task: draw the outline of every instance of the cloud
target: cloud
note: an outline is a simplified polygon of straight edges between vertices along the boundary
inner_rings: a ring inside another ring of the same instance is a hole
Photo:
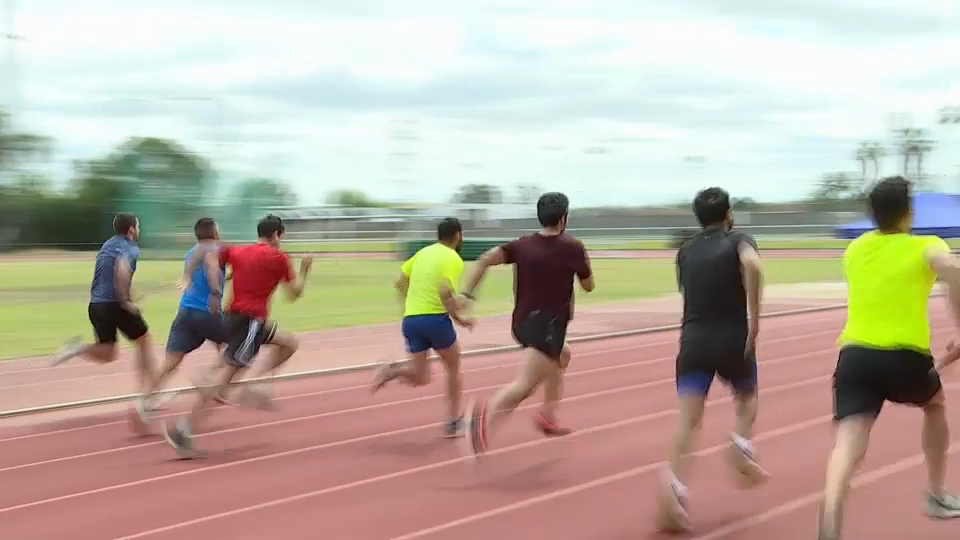
[[[960,20],[938,0],[858,2],[854,0],[728,1],[683,0],[655,5],[630,1],[532,0],[522,3],[494,0],[454,3],[417,0],[401,3],[370,0],[262,2],[211,0],[198,6],[182,0],[142,7],[115,0],[34,0],[20,4],[17,31],[26,37],[19,50],[19,82],[6,97],[19,111],[20,125],[58,137],[63,163],[104,152],[128,135],[171,136],[208,155],[232,178],[272,174],[291,182],[306,202],[320,202],[324,192],[341,187],[363,188],[376,196],[399,200],[443,200],[465,182],[489,182],[507,188],[529,182],[569,192],[576,204],[602,204],[683,200],[705,184],[720,184],[757,200],[803,196],[823,172],[858,169],[851,156],[860,139],[887,140],[895,111],[910,114],[913,123],[928,127],[941,144],[928,161],[931,172],[948,177],[957,171],[947,149],[960,147],[960,135],[934,123],[937,108],[960,100]],[[703,155],[701,165],[683,158]]]

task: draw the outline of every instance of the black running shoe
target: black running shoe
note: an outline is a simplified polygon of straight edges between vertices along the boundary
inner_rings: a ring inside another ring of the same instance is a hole
[[[204,452],[194,449],[192,442],[192,437],[184,432],[178,424],[171,427],[165,427],[163,433],[165,439],[176,452],[179,459],[187,460],[201,458],[207,456]]]
[[[463,417],[457,419],[446,422],[443,426],[443,437],[447,439],[459,438],[463,433]]]

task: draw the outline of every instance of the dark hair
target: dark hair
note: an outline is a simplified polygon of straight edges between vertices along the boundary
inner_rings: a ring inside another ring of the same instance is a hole
[[[438,224],[437,231],[437,239],[440,241],[445,241],[452,240],[457,234],[462,232],[462,224],[457,218],[449,217],[444,219]]]
[[[271,214],[260,220],[257,226],[257,233],[259,238],[271,238],[274,234],[283,235],[285,231],[285,227],[281,218]]]
[[[205,217],[198,220],[194,226],[194,230],[197,240],[211,240],[216,238],[216,223],[214,219]]]
[[[710,187],[697,193],[693,202],[693,212],[698,222],[702,227],[706,227],[722,223],[731,209],[730,198],[728,193],[724,189],[717,187]]]
[[[911,204],[911,183],[901,176],[894,176],[883,179],[871,190],[868,196],[868,210],[878,228],[882,231],[890,231],[895,229],[905,217],[909,215]]]
[[[559,225],[560,221],[568,215],[569,209],[569,199],[565,194],[558,192],[548,192],[540,196],[537,202],[537,215],[539,223],[545,227],[555,227]]]
[[[127,235],[130,231],[130,229],[136,227],[138,219],[134,214],[125,213],[116,215],[113,219],[113,229],[116,235],[123,236]]]

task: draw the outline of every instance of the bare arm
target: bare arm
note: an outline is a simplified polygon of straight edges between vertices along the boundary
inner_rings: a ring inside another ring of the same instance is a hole
[[[219,254],[207,251],[203,258],[205,268],[205,272],[210,292],[210,297],[208,300],[208,304],[212,312],[219,311],[220,303],[223,293],[219,279],[221,270],[219,263]]]
[[[306,281],[312,266],[312,257],[308,256],[301,259],[301,263],[299,275],[294,276],[293,263],[289,259],[285,262],[287,278],[280,282],[285,292],[292,301],[298,299],[302,296],[305,289]]]
[[[131,297],[131,290],[133,274],[132,266],[127,256],[117,257],[115,264],[115,286],[120,302],[124,304],[128,304],[132,302]]]
[[[464,296],[472,299],[475,291],[484,278],[489,268],[493,266],[508,264],[508,260],[506,254],[502,248],[498,246],[493,248],[482,255],[477,261],[464,289]]]
[[[751,326],[759,329],[761,303],[763,284],[763,280],[760,256],[755,248],[748,243],[742,242],[738,248],[742,273],[743,284],[747,299],[748,314],[750,319]]]
[[[948,294],[948,302],[957,324],[960,325],[960,264],[947,250],[939,248],[933,248],[928,250],[925,254],[931,269],[935,272],[941,281],[946,285]]]
[[[397,291],[399,296],[400,296],[401,300],[405,299],[408,291],[409,285],[409,276],[405,274],[401,273],[397,278],[394,283],[394,287]]]

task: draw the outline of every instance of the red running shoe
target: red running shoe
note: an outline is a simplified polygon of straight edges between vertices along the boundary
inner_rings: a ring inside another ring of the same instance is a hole
[[[550,437],[563,436],[567,435],[573,432],[572,429],[558,425],[555,421],[548,419],[541,411],[534,419],[534,423],[537,429],[543,433],[543,435]]]

